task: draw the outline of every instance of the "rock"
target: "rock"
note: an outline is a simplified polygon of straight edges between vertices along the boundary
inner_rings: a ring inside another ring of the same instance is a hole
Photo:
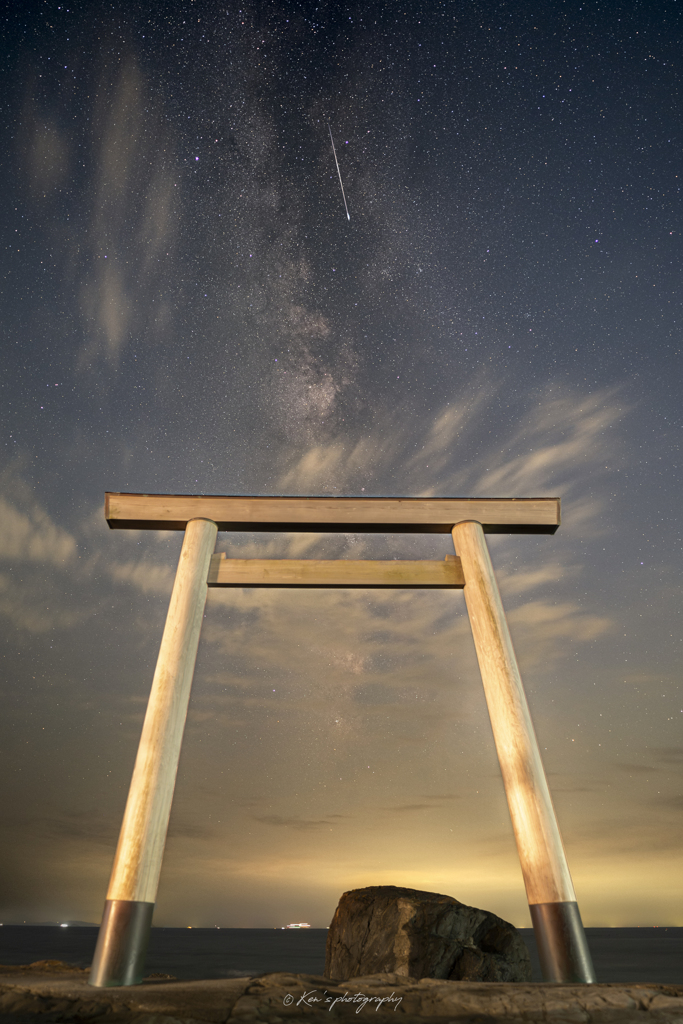
[[[76,965],[54,959],[47,959],[33,962],[29,965],[24,965],[10,969],[25,971],[35,973],[46,973],[53,974],[78,972],[85,973],[90,969],[81,968]]]
[[[136,986],[92,989],[81,972],[56,976],[40,971],[26,973],[27,968],[0,968],[0,1023],[5,1024],[215,1024],[329,1024],[334,1021],[361,1023],[378,1019],[399,1024],[523,1024],[527,1022],[550,1022],[554,1024],[673,1024],[683,1021],[683,985],[677,984],[495,984],[408,977],[386,973],[339,982],[315,975],[279,973],[250,977],[185,982],[157,981]]]
[[[350,891],[342,895],[328,932],[326,954],[325,977],[342,980],[382,973],[391,973],[415,979],[428,978],[470,981],[517,982],[531,981],[531,963],[526,945],[513,926],[490,912],[467,906],[450,896],[391,886],[378,886]]]

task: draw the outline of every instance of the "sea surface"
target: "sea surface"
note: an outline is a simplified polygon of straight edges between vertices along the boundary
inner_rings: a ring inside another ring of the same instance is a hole
[[[146,967],[147,973],[162,972],[183,980],[209,979],[248,976],[281,971],[322,975],[325,961],[326,929],[285,930],[269,929],[163,928],[152,928]],[[599,982],[638,982],[683,983],[683,928],[587,928],[586,932]],[[82,967],[91,965],[98,929],[91,927],[28,926],[5,925],[0,928],[0,964],[9,965],[29,964],[38,960],[57,959]],[[532,929],[519,929],[529,949],[534,970],[533,981],[542,981]]]

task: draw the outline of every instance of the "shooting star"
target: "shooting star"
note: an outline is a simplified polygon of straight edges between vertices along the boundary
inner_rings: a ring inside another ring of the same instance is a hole
[[[328,123],[328,128],[330,136],[334,157],[336,166],[338,173],[343,198],[348,221],[350,221],[350,217],[346,200],[340,171],[330,125]]]

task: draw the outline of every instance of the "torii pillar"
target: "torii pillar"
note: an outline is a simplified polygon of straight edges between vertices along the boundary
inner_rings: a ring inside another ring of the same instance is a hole
[[[512,644],[485,539],[485,532],[554,533],[559,523],[559,499],[341,498],[268,498],[107,494],[105,514],[111,528],[185,530],[184,538],[111,877],[89,983],[98,987],[138,984],[142,979],[208,585],[220,586],[464,588],[484,688],[545,981],[594,983],[595,977],[557,823]],[[270,560],[234,560],[212,555],[218,529],[238,531],[452,533],[458,557],[445,562]]]
[[[165,843],[207,592],[208,569],[215,546],[217,526],[206,518],[188,521],[160,648],[114,862],[89,983],[101,987],[139,983],[142,978]]]
[[[561,837],[513,646],[482,526],[472,521],[457,523],[452,532],[455,548],[460,557],[465,581],[464,592],[498,757],[523,876],[542,969],[545,980],[592,982],[596,980]]]

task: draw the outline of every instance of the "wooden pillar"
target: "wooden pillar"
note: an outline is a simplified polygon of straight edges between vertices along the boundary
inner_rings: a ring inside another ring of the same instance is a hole
[[[126,806],[89,983],[98,987],[137,984],[142,980],[146,953],[163,854],[207,591],[208,569],[217,534],[217,524],[207,519],[192,519],[187,524]]]
[[[459,522],[452,530],[454,544],[461,561],[465,583],[464,592],[502,775],[545,981],[594,983],[595,976],[557,822],[512,643],[482,526],[476,521]]]

